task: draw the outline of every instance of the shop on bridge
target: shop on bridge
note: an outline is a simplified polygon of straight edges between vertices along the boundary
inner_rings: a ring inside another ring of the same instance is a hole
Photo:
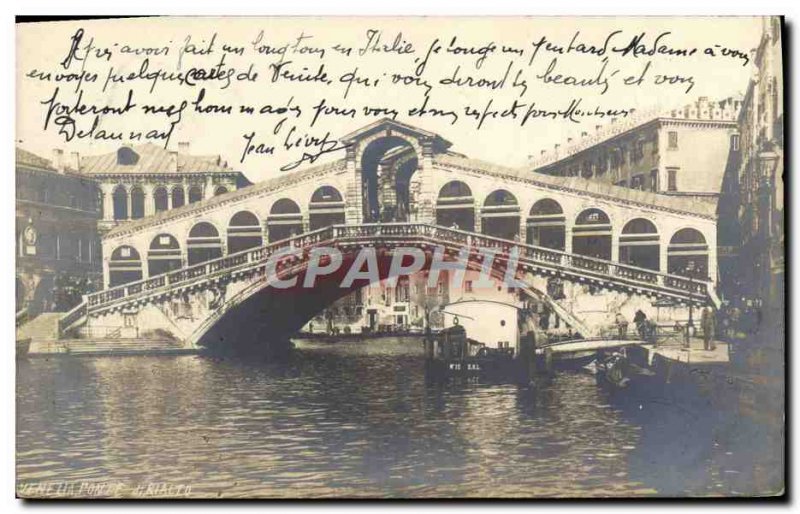
[[[474,200],[471,189],[463,182],[459,181],[450,181],[441,188],[437,199],[436,210],[436,221],[437,225],[456,228],[467,231],[474,231],[475,227],[475,213]]]
[[[211,223],[205,222],[200,222],[193,226],[189,233],[187,241],[187,264],[190,266],[218,258],[223,255],[222,242],[218,230]]]
[[[579,214],[573,228],[572,249],[574,254],[607,260],[612,260],[612,229],[610,220],[607,214],[598,208],[589,208]]]
[[[690,228],[685,228],[676,232],[671,238],[667,249],[668,263],[668,273],[703,280],[708,279],[709,269],[709,248],[703,235],[697,230]]]
[[[519,204],[515,196],[506,190],[496,190],[489,195],[485,200],[481,215],[481,232],[486,235],[509,240],[514,240],[519,237],[520,223],[520,209]]]
[[[315,191],[312,196],[309,205],[309,230],[312,231],[329,226],[345,223],[345,203],[340,193],[336,188],[329,186],[322,186]]]
[[[252,248],[261,246],[263,242],[262,230],[261,225],[256,215],[248,211],[240,211],[233,216],[229,223],[227,234],[227,249],[228,253],[235,253]]]
[[[150,245],[147,258],[148,264],[148,276],[152,277],[167,273],[182,268],[182,258],[180,245],[176,238],[168,234],[160,234],[153,239]]]
[[[628,222],[623,228],[619,241],[619,259],[621,263],[657,271],[660,271],[660,256],[659,237],[656,226],[648,219],[638,218]]]
[[[109,288],[130,282],[137,281],[142,279],[142,264],[140,255],[135,248],[125,245],[118,248],[113,251],[108,265],[109,269]]]
[[[292,237],[303,232],[303,226],[301,210],[298,204],[292,200],[284,198],[274,202],[267,220],[268,236],[268,241],[271,243]]]
[[[563,209],[559,203],[551,199],[543,199],[535,202],[529,213],[526,225],[527,229],[526,240],[528,244],[563,251],[565,247],[566,219],[563,213]]]

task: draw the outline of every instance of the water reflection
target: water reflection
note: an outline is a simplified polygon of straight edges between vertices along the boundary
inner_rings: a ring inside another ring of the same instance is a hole
[[[211,359],[197,356],[76,358],[21,360],[18,364],[18,486],[45,481],[117,481],[132,486],[152,482],[191,486],[192,497],[305,497],[558,496],[672,494],[681,490],[698,494],[719,494],[739,485],[725,473],[718,474],[720,453],[707,437],[688,437],[674,426],[654,427],[643,414],[614,404],[589,375],[563,374],[536,388],[496,385],[425,385],[421,349],[418,340],[384,339],[376,341],[333,344],[300,343],[289,361],[281,364]],[[694,457],[664,461],[665,453],[686,455],[688,450]],[[690,431],[698,422],[672,421]]]

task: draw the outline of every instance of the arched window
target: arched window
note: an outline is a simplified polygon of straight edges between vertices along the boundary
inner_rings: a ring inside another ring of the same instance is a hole
[[[185,197],[184,188],[181,186],[175,186],[172,191],[172,208],[174,209],[185,205]]]
[[[158,234],[152,241],[149,248],[148,257],[148,272],[150,277],[156,276],[182,268],[181,250],[178,240],[170,234]]]
[[[649,220],[642,218],[636,218],[625,224],[619,239],[619,259],[621,263],[657,271],[660,270],[660,259],[659,236],[656,226]]]
[[[202,200],[203,197],[202,188],[196,185],[189,188],[188,198],[189,204],[194,203]]]
[[[472,192],[468,185],[463,182],[455,180],[447,183],[441,188],[437,199],[436,210],[436,221],[437,225],[473,232],[475,228],[475,207]]]
[[[516,198],[512,193],[501,189],[493,192],[488,195],[484,203],[481,215],[482,227],[482,233],[488,235],[504,239],[513,240],[519,236],[520,224],[520,212],[519,205]]]
[[[526,225],[527,225],[526,236],[528,244],[563,251],[565,248],[565,227],[566,221],[562,208],[558,202],[548,198],[536,201],[530,210]]]
[[[216,196],[224,194],[228,192],[228,189],[224,186],[217,186],[214,191],[214,196]]]
[[[276,201],[273,205],[267,220],[268,234],[268,238],[269,242],[273,242],[288,238],[303,233],[302,215],[300,208],[297,203],[288,198],[284,198]]]
[[[131,219],[139,219],[144,217],[145,205],[145,198],[143,190],[137,186],[131,189]]]
[[[142,266],[140,256],[137,250],[130,246],[125,245],[117,248],[112,252],[109,263],[109,287],[113,287],[119,285],[137,281],[142,279]]]
[[[345,223],[345,205],[342,196],[336,188],[329,186],[322,186],[315,191],[312,196],[309,205],[309,230],[316,230],[327,226]]]
[[[573,228],[573,253],[605,260],[610,260],[612,251],[612,229],[609,217],[606,213],[599,209],[595,208],[591,208],[583,211],[577,216],[575,224]]]
[[[261,246],[263,243],[262,231],[260,223],[256,215],[248,211],[239,211],[230,220],[227,234],[228,254],[236,253],[247,249]]]
[[[159,212],[168,210],[169,204],[167,188],[163,187],[157,187],[154,192],[154,207],[156,212]]]
[[[219,236],[218,230],[210,222],[199,222],[190,230],[187,242],[187,256],[188,266],[215,259],[222,256],[222,242]]]
[[[113,193],[113,200],[114,220],[128,220],[128,194],[124,186],[118,184]]]
[[[676,232],[671,238],[667,249],[668,261],[668,273],[704,280],[708,280],[708,271],[709,249],[705,238],[701,232],[692,228],[684,228]]]

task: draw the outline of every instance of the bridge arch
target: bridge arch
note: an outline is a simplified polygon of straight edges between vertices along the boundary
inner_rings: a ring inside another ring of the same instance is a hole
[[[328,185],[323,185],[314,191],[309,202],[309,230],[311,231],[328,226],[345,223],[345,203],[341,194],[335,187]]]
[[[166,187],[162,186],[158,186],[154,191],[153,195],[154,207],[155,212],[160,212],[168,210],[169,206],[169,193]]]
[[[190,266],[221,257],[223,253],[222,246],[222,242],[217,229],[212,223],[206,221],[202,221],[195,224],[189,232],[187,240],[187,265]]]
[[[128,192],[124,185],[120,184],[115,187],[112,194],[113,204],[113,214],[114,220],[127,220],[129,215],[128,210]]]
[[[557,201],[550,198],[544,198],[535,202],[529,212],[526,225],[526,240],[528,244],[564,251],[566,238],[566,219],[562,206]]]
[[[303,232],[303,223],[301,210],[299,205],[291,199],[285,198],[280,198],[272,206],[267,219],[268,239],[270,243],[291,237],[299,234]]]
[[[648,219],[639,217],[632,219],[625,224],[619,237],[619,263],[631,265],[656,271],[660,271],[660,237],[656,225]]]
[[[257,216],[249,211],[239,211],[231,217],[228,225],[227,234],[227,250],[229,254],[239,252],[247,249],[261,246],[263,243],[263,238],[261,224]]]
[[[598,208],[593,207],[581,211],[576,218],[572,231],[572,250],[574,254],[608,260],[612,260],[612,227],[610,218],[606,212]]]
[[[483,234],[509,240],[513,240],[519,236],[520,224],[520,207],[516,197],[511,193],[504,189],[497,189],[489,194],[486,198],[484,202],[481,214],[481,231]]]
[[[183,185],[178,185],[173,187],[172,192],[172,209],[177,208],[185,205],[185,191]]]
[[[709,247],[705,237],[699,230],[689,227],[678,229],[672,236],[667,247],[667,261],[668,273],[676,275],[689,276],[701,280],[708,280],[709,268]]]
[[[182,258],[180,245],[177,239],[170,234],[163,233],[154,237],[150,244],[147,258],[148,266],[148,276],[153,277],[182,268]]]
[[[142,279],[142,265],[139,252],[131,246],[127,245],[123,245],[116,248],[111,254],[109,264],[109,287],[113,287]]]
[[[364,222],[396,221],[399,214],[405,216],[416,208],[414,194],[411,184],[412,175],[417,171],[418,159],[423,153],[415,139],[399,131],[377,133],[358,142],[357,159],[361,178]],[[407,159],[407,153],[413,153],[416,159]],[[405,165],[402,171],[397,169]],[[398,200],[402,201],[402,205],[398,205]]]
[[[453,180],[443,185],[440,190],[437,198],[436,209],[436,224],[441,226],[450,227],[457,226],[459,229],[467,231],[474,231],[475,225],[475,203],[471,189],[465,182],[458,180]]]
[[[372,282],[367,279],[357,279],[348,287],[341,287],[342,272],[317,277],[313,294],[305,296],[303,302],[296,302],[311,260],[306,258],[287,257],[276,262],[276,271],[282,280],[296,280],[295,285],[286,289],[272,287],[268,280],[254,280],[241,289],[235,289],[223,295],[225,305],[218,305],[200,324],[195,326],[187,338],[191,344],[213,348],[219,345],[230,348],[233,340],[236,344],[253,339],[254,323],[262,323],[274,335],[293,333],[319,313],[339,299],[360,290]],[[393,251],[389,248],[377,255],[378,280],[388,279]],[[343,256],[342,269],[349,269],[361,247],[354,245],[338,246]],[[501,286],[506,273],[505,266],[500,260],[494,260],[487,276]],[[412,294],[407,277],[400,277],[391,294],[407,299]],[[480,261],[470,258],[465,268],[472,272],[481,273],[485,272]],[[422,269],[422,273],[429,272],[431,261],[429,256]],[[450,276],[443,276],[438,283],[449,282]],[[253,320],[247,324],[242,323],[241,319]],[[253,343],[263,344],[263,338]]]

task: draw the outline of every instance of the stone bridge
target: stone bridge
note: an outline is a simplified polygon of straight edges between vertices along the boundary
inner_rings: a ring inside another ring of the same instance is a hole
[[[93,294],[60,321],[60,331],[102,337],[103,330],[161,331],[195,346],[215,332],[231,338],[257,320],[273,334],[292,331],[346,291],[337,287],[278,291],[267,285],[266,262],[277,250],[291,248],[298,252],[279,262],[280,273],[303,274],[311,249],[322,244],[339,248],[348,260],[356,249],[371,244],[387,259],[397,246],[419,247],[429,254],[437,243],[456,253],[462,248],[494,247],[507,256],[513,246],[519,253],[519,271],[531,294],[547,300],[568,323],[588,337],[604,313],[596,297],[605,296],[604,308],[653,312],[655,299],[669,299],[676,310],[690,303],[716,302],[716,227],[714,203],[611,186],[575,177],[551,177],[477,161],[449,150],[451,144],[439,136],[392,120],[382,120],[342,138],[346,154],[340,160],[279,176],[258,184],[123,225],[109,232],[103,241],[105,291]],[[555,277],[569,285],[565,297],[556,302],[546,295],[547,281]],[[501,272],[503,258],[492,269]]]

